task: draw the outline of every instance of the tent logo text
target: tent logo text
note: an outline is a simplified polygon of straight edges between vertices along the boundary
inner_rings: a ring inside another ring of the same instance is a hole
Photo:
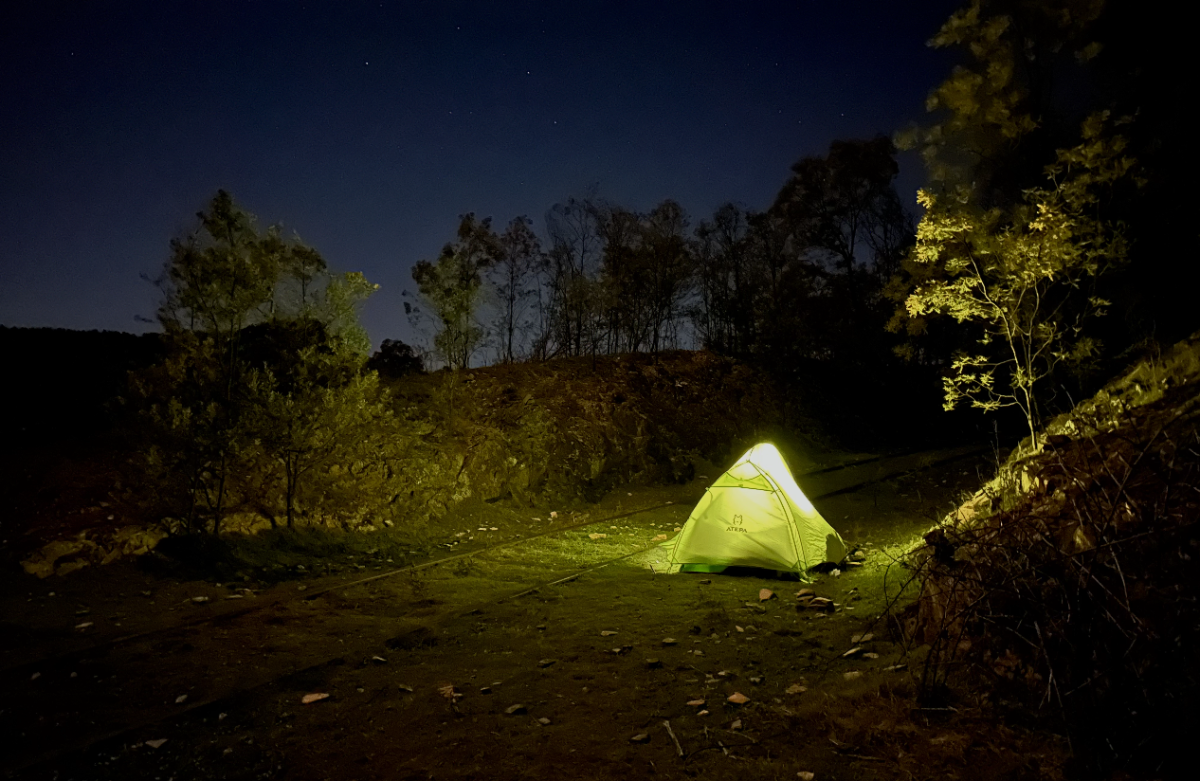
[[[731,525],[727,527],[726,531],[731,532],[747,533],[747,530],[743,526],[744,520],[743,516],[739,514],[735,514],[731,521]]]

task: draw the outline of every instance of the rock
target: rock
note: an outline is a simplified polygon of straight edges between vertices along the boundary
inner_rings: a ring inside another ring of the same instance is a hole
[[[652,542],[664,541],[668,539],[668,534],[659,534],[652,538]]]
[[[810,597],[814,597],[815,593],[812,589],[808,588],[804,588],[797,592],[796,595],[797,598]]]
[[[380,656],[376,655],[371,657],[371,661],[375,662],[377,664],[386,664],[387,660]]]
[[[606,538],[608,534],[602,533],[591,533],[587,536],[592,540],[597,540]]]
[[[155,739],[145,741],[145,745],[149,746],[156,749],[161,747],[168,739]]]
[[[398,689],[405,692],[410,693],[414,691],[413,687],[405,684],[397,684]]]
[[[197,604],[201,604],[205,603],[209,601],[209,597],[205,596],[198,596],[192,598],[192,602]]]
[[[807,686],[798,683],[796,683],[789,686],[785,691],[786,694],[791,695],[801,694],[807,691]]]
[[[755,676],[748,679],[753,685],[758,685],[762,682],[763,678],[759,676]]]
[[[879,654],[872,652],[867,652],[862,654],[862,657],[866,659],[875,659],[879,658]]]
[[[706,709],[705,709],[698,711],[697,716],[705,716],[710,714],[710,712]]]
[[[866,552],[860,549],[853,552],[849,557],[849,561],[854,562],[863,562],[867,560],[867,556]]]
[[[617,631],[613,630],[602,630],[600,634],[603,637],[608,637],[617,634]]]
[[[701,707],[705,705],[705,699],[695,699],[687,702],[687,705],[693,707]]]
[[[698,582],[703,585],[708,585],[712,583],[711,579],[703,579]]]
[[[77,630],[82,631],[87,629],[93,626],[95,624],[92,622],[83,622],[78,624],[73,627]]]
[[[859,653],[863,650],[862,647],[857,646],[850,649],[846,652],[841,655],[842,658],[849,658]]]
[[[646,733],[638,733],[630,738],[630,742],[635,743],[644,744],[649,742],[650,736]]]
[[[673,646],[677,644],[676,639],[668,637],[662,640],[662,644],[665,646]]]
[[[327,699],[331,696],[327,693],[310,693],[303,696],[301,702],[305,705],[310,704]]]
[[[738,692],[736,692],[727,697],[727,702],[739,705],[745,704],[750,698]]]
[[[887,672],[901,671],[907,669],[907,664],[898,664],[883,668]]]
[[[480,688],[480,694],[484,695],[488,695],[492,693],[492,688],[488,686],[484,686]]]
[[[848,682],[858,679],[862,677],[862,672],[858,671],[849,671],[843,674],[844,680]]]
[[[175,700],[175,704],[180,704],[184,703],[187,699],[188,695],[184,694],[179,696]]]
[[[541,717],[537,719],[539,725],[546,726],[551,724],[551,720],[546,717]]]
[[[859,644],[868,642],[874,639],[874,635],[871,633],[861,634],[853,635],[850,639],[851,644]]]
[[[769,589],[764,588],[759,591],[759,601],[761,602],[766,601],[772,599],[775,595],[773,591]]]
[[[543,659],[538,662],[538,666],[541,668],[547,668],[557,663],[557,659]]]
[[[526,707],[522,704],[515,704],[505,709],[504,713],[507,715],[518,715],[525,714],[527,711]]]
[[[649,658],[644,661],[648,669],[659,669],[663,667],[662,661],[654,658]]]
[[[815,773],[810,771],[799,771],[797,774],[797,778],[801,781],[814,781],[815,777]]]
[[[735,630],[740,633],[744,633],[746,631],[743,627],[735,625]]]
[[[729,728],[734,731],[740,731],[742,728],[742,723],[741,719],[737,719],[732,722]]]

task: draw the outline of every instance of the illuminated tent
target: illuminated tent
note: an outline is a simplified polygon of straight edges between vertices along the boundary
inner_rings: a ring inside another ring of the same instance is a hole
[[[683,571],[718,572],[730,566],[744,566],[799,573],[824,562],[839,562],[846,556],[846,547],[839,535],[823,518],[803,494],[776,448],[768,443],[760,443],[746,453],[710,487],[692,512],[675,542],[671,563]]]

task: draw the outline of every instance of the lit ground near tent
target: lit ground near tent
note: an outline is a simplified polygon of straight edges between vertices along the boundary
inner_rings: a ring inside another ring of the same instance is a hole
[[[354,570],[319,579],[291,570],[290,579],[231,601],[247,584],[173,583],[121,568],[80,573],[4,604],[12,628],[27,626],[5,656],[7,699],[2,727],[21,741],[4,765],[14,778],[428,778],[445,778],[788,777],[810,770],[823,779],[949,775],[981,766],[1021,775],[1055,767],[1061,750],[1052,738],[1014,729],[981,741],[972,712],[923,711],[912,698],[919,662],[878,617],[907,578],[891,559],[977,478],[974,461],[958,460],[937,468],[905,473],[813,502],[848,541],[868,552],[864,565],[810,585],[828,607],[795,598],[801,584],[775,579],[697,574],[663,575],[663,553],[654,540],[679,525],[706,484],[617,492],[589,511],[595,525],[355,587],[347,582],[387,571],[381,559],[355,553]],[[101,640],[135,627],[151,634],[94,654],[73,654],[31,665],[40,639]],[[538,532],[540,525],[498,512],[486,528],[477,514],[460,519],[481,537],[508,540]],[[151,631],[231,605],[279,598],[269,609],[171,632]],[[807,486],[813,495],[836,485],[831,474]],[[640,506],[659,509],[602,522]],[[306,706],[301,699],[308,694],[330,695]],[[565,581],[522,594],[530,584]],[[595,565],[632,552],[632,556],[593,570]]]

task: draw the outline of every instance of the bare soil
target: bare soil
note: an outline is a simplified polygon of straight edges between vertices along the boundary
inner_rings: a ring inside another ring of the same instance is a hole
[[[10,567],[3,573],[0,730],[11,739],[0,760],[6,779],[247,779],[790,778],[809,771],[818,779],[1060,777],[1065,754],[1061,740],[964,700],[931,703],[916,700],[923,651],[907,647],[886,616],[908,576],[895,558],[987,475],[986,458],[954,452],[879,461],[798,478],[825,517],[868,556],[863,566],[818,576],[811,585],[753,573],[668,575],[658,536],[672,536],[720,467],[700,463],[696,479],[684,485],[616,490],[592,506],[523,509],[482,503],[463,506],[439,522],[425,554],[444,563],[389,575],[404,563],[367,537],[334,553],[296,553],[291,565],[198,579],[124,562],[39,581]],[[871,454],[827,454],[793,467],[802,474]],[[808,587],[837,606],[814,610],[794,595]]]

